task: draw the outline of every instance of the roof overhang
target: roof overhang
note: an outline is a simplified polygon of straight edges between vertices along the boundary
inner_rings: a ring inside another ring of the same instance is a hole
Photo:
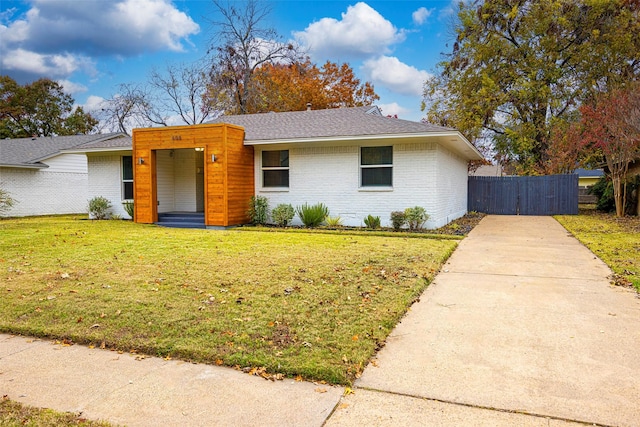
[[[251,146],[267,146],[283,148],[298,147],[309,145],[318,146],[342,146],[366,144],[380,145],[391,144],[395,142],[410,143],[415,143],[434,142],[450,150],[468,160],[481,160],[485,158],[481,154],[459,131],[452,131],[448,132],[437,132],[406,134],[387,134],[321,137],[305,138],[280,139],[276,140],[245,140],[244,144]]]
[[[49,167],[49,166],[45,164],[40,163],[38,164],[0,164],[0,167],[7,168],[28,169],[45,169]]]
[[[132,153],[132,147],[102,147],[104,148],[82,149],[76,149],[62,150],[61,153],[68,154],[97,154],[106,153],[111,154],[128,153]]]

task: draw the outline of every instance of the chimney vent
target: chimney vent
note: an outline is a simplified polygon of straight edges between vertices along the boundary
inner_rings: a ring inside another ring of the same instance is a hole
[[[307,110],[307,111],[311,111],[312,109],[312,104],[313,103],[309,102],[306,104]]]

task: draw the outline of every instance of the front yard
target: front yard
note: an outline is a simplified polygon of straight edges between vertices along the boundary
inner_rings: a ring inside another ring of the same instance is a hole
[[[0,331],[53,338],[68,344],[76,343],[139,354],[175,358],[235,367],[266,377],[279,378],[286,376],[345,384],[355,379],[404,313],[426,287],[457,245],[457,239],[405,237],[400,232],[391,237],[364,234],[276,232],[238,230],[214,231],[158,228],[124,221],[87,221],[78,216],[0,220]]]
[[[640,218],[634,217],[617,218],[611,214],[604,214],[591,209],[581,209],[579,216],[556,216],[557,220],[582,243],[607,264],[616,275],[610,279],[617,285],[633,287],[640,293]]]

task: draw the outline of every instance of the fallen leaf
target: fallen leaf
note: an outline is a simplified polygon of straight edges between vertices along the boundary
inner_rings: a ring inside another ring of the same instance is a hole
[[[338,408],[341,409],[345,409],[350,405],[346,403],[343,403],[339,405]]]
[[[301,382],[303,381],[303,377],[300,375],[298,375],[294,378],[296,382]]]
[[[352,341],[358,341],[359,338],[357,334],[352,337]]]
[[[216,359],[215,364],[218,366],[220,366],[224,364],[224,361],[221,359]]]
[[[350,395],[351,394],[355,394],[355,392],[350,387],[346,387],[344,392],[344,396]]]
[[[327,389],[325,388],[316,388],[315,391],[319,393],[326,393],[327,391]]]
[[[99,328],[100,326],[100,324],[94,324],[90,326],[90,330],[91,329]]]

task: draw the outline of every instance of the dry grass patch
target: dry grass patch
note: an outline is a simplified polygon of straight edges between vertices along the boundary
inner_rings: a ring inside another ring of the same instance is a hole
[[[11,400],[4,396],[0,400],[0,426],[13,427],[20,427],[24,426],[37,427],[66,427],[73,426],[96,427],[109,427],[114,425],[106,422],[87,420],[78,414],[57,412],[49,409],[43,409],[31,407]]]
[[[170,229],[118,221],[87,221],[72,216],[0,220],[0,295],[0,331],[66,340],[107,348],[237,367],[264,367],[268,372],[345,384],[356,378],[412,302],[419,296],[457,245],[457,241],[381,236],[302,233]]]
[[[592,209],[583,209],[578,216],[556,216],[557,220],[581,242],[605,262],[614,272],[616,276],[612,280],[619,285],[633,286],[640,293],[640,218],[636,217],[617,218],[611,214],[599,213]]]

